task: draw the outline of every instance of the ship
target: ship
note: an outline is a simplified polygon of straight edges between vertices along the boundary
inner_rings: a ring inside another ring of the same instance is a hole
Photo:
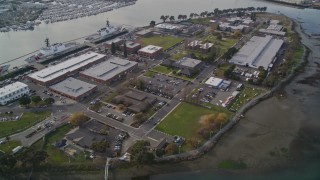
[[[57,43],[50,45],[49,39],[47,37],[45,40],[46,46],[37,51],[37,53],[26,59],[24,60],[27,61],[29,63],[37,62],[38,63],[42,63],[47,62],[54,59],[58,58],[64,55],[66,55],[79,50],[83,49],[83,47],[85,46],[75,42],[61,43]]]
[[[88,36],[85,40],[91,43],[99,43],[104,41],[109,40],[116,37],[126,33],[129,31],[127,29],[123,27],[120,27],[110,26],[110,24],[108,20],[106,22],[106,27],[102,28],[95,34]]]

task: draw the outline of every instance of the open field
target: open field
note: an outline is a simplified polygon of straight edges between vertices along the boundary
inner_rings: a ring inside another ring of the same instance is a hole
[[[42,120],[49,116],[50,116],[51,113],[48,111],[41,111],[37,112],[25,112],[20,119],[16,121],[12,121],[2,122],[0,124],[0,137],[3,137],[12,134],[17,131],[22,130],[29,127]]]
[[[225,64],[223,65],[222,65],[216,69],[216,76],[220,77],[224,77],[224,72],[232,65],[230,64]]]
[[[230,109],[232,109],[236,111],[242,106],[248,102],[255,97],[265,92],[265,90],[263,89],[254,88],[250,87],[245,87],[238,96],[235,101],[231,104]]]
[[[190,81],[194,80],[195,77],[188,77],[184,75],[181,74],[180,76],[179,71],[181,70],[177,69],[176,69],[168,67],[162,65],[158,65],[152,69],[152,71],[164,74],[169,75],[173,77],[174,77],[185,80]],[[151,77],[155,74],[151,74],[151,72],[147,72],[143,75],[150,77]],[[174,75],[173,71],[177,71],[176,72]],[[148,76],[149,75],[151,76]]]
[[[143,75],[147,77],[154,77],[154,76],[156,73],[152,71],[146,71]]]
[[[140,41],[142,45],[142,46],[153,45],[159,46],[163,48],[164,51],[179,43],[183,41],[183,40],[184,39],[171,36],[152,36],[154,37],[141,38]]]
[[[158,65],[152,69],[154,71],[165,74],[170,74],[173,70],[173,69],[162,65]]]
[[[206,37],[202,40],[207,41],[209,41],[215,44],[215,47],[219,49],[219,53],[218,56],[219,56],[225,53],[230,48],[238,41],[237,39],[225,38],[222,40],[218,40],[217,37],[218,36],[210,35]]]
[[[1,144],[0,147],[0,151],[2,151],[9,154],[13,151],[11,150],[14,149],[16,147],[21,145],[21,143],[22,142],[18,141],[13,140],[13,141],[6,142],[5,144]]]
[[[156,128],[158,130],[167,133],[171,135],[178,135],[183,137],[187,139],[193,138],[195,137],[199,139],[203,139],[202,137],[197,134],[197,130],[202,126],[199,121],[201,117],[201,116],[209,114],[219,113],[220,112],[227,112],[227,110],[221,107],[215,106],[215,108],[209,109],[208,109],[191,104],[183,102],[180,105],[170,113]]]
[[[175,60],[179,60],[188,55],[189,53],[186,51],[182,51],[182,52],[172,55],[170,59]]]

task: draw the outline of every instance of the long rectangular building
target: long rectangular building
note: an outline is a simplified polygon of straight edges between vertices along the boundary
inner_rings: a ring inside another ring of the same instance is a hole
[[[50,90],[54,92],[69,98],[74,100],[79,101],[90,95],[92,93],[96,91],[97,90],[97,86],[89,83],[87,83],[71,77],[69,77],[63,81],[49,87]]]
[[[10,84],[1,88],[0,89],[0,104],[3,105],[4,105],[21,97],[24,95],[29,93],[29,90],[28,85],[25,84],[20,82],[17,82]]]
[[[128,71],[129,71],[136,67],[139,64],[136,62],[130,61],[116,57],[111,57],[105,61],[92,67],[80,72],[80,76],[82,76],[93,81],[100,83],[109,83],[118,79],[126,75]]]
[[[283,40],[279,39],[275,39],[271,36],[268,35],[264,37],[253,36],[232,58],[229,62],[239,65],[246,66],[254,68],[258,68],[261,66],[266,70],[270,67],[272,67],[272,65],[276,59],[276,55],[283,43]]]
[[[56,83],[60,81],[61,81],[67,77],[80,71],[81,69],[86,68],[95,64],[99,63],[105,59],[105,55],[96,53],[94,52],[89,52],[76,57],[75,57],[63,62],[58,64],[41,70],[32,74],[28,75],[28,78],[32,81],[36,83],[41,85],[48,86]]]

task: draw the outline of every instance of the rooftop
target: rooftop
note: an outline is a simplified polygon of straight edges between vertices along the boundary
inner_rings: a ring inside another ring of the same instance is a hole
[[[73,97],[78,97],[95,88],[96,86],[97,85],[90,84],[71,77],[69,77],[63,81],[49,87],[51,89]]]
[[[146,29],[136,32],[137,35],[142,35],[142,36],[152,32],[152,30],[150,29]]]
[[[151,45],[147,45],[149,46],[146,46],[138,51],[142,52],[149,53],[154,53],[162,49],[162,47]]]
[[[106,81],[123,72],[129,69],[137,64],[137,62],[130,61],[116,57],[111,57],[105,61],[87,69],[81,72],[81,74],[82,74]]]
[[[134,48],[141,45],[141,44],[134,42],[130,41],[126,41],[126,47],[129,48]]]
[[[221,84],[222,84],[223,80],[223,79],[218,78],[214,77],[211,77],[204,83],[210,86],[217,87]]]
[[[181,28],[179,26],[171,24],[166,23],[162,23],[160,24],[159,24],[155,26],[156,28],[167,29],[172,30]]]
[[[105,55],[96,53],[94,52],[89,52],[76,57],[75,57],[63,62],[53,66],[51,66],[29,75],[28,76],[39,81],[46,82],[61,76],[69,72],[71,72],[81,68],[84,66],[88,65],[90,63],[100,60],[100,59],[105,57]]]
[[[14,82],[14,83],[7,85],[1,88],[0,89],[0,96],[4,96],[11,93],[23,88],[27,87],[29,86],[25,84],[20,82]]]
[[[241,65],[247,65],[254,68],[258,68],[259,66],[263,66],[266,70],[268,67],[272,61],[273,61],[276,54],[282,45],[283,44],[283,40],[277,39],[273,39],[272,36],[266,35],[268,36],[263,37],[253,36],[239,51],[239,52],[234,55],[230,61],[230,62]]]
[[[184,57],[183,58],[177,61],[176,62],[177,66],[178,65],[184,66],[189,68],[193,68],[200,64],[202,61],[195,59]]]
[[[117,38],[110,40],[105,43],[111,45],[113,43],[120,43],[125,40],[122,39],[120,38]]]

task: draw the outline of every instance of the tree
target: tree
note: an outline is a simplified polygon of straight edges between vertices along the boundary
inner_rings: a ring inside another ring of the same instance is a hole
[[[56,101],[52,98],[47,98],[43,101],[48,105],[52,104]]]
[[[131,148],[131,152],[132,162],[133,162],[139,165],[148,164],[154,163],[153,162],[155,157],[154,157],[153,153],[150,152],[148,146],[150,146],[150,143],[147,141],[142,140],[138,140]]]
[[[74,113],[70,118],[69,120],[72,125],[77,126],[82,126],[85,122],[89,120],[90,118],[82,113],[83,112],[77,112],[79,113]]]
[[[1,156],[0,157],[0,177],[4,178],[4,179],[8,178],[8,179],[12,178],[12,174],[15,172],[15,168],[14,168],[17,162],[16,158],[12,155],[9,155],[5,154]]]
[[[166,152],[162,149],[156,149],[156,154],[158,157],[162,157],[165,153]]]
[[[140,123],[146,121],[147,119],[143,112],[140,112],[136,114],[133,119],[134,121],[135,122]]]
[[[234,35],[236,38],[240,38],[242,35],[241,31],[240,30],[236,30],[234,33]]]
[[[153,19],[152,22],[151,20],[149,26],[152,27],[153,27],[157,24],[156,23]]]
[[[27,105],[31,103],[31,100],[28,96],[24,95],[25,96],[21,97],[19,101],[20,105],[26,106]]]
[[[203,122],[206,127],[210,126],[213,122],[214,123],[215,120],[217,116],[214,114],[207,114],[209,115],[205,115],[203,119]]]
[[[33,156],[32,161],[33,165],[38,165],[42,162],[46,160],[48,156],[47,152],[43,150],[39,150],[41,151],[36,151]]]
[[[112,54],[115,54],[116,52],[116,46],[114,42],[112,42],[111,46],[111,50]]]
[[[175,17],[174,16],[170,16],[169,20],[172,21],[176,20],[175,19]]]
[[[217,36],[217,40],[221,41],[222,40],[222,36],[221,33],[218,33]],[[218,27],[219,27],[219,26],[218,25]]]
[[[221,125],[226,123],[227,121],[227,114],[225,113],[218,113],[218,114],[215,119],[214,122],[215,124],[221,126]]]
[[[97,152],[102,153],[106,152],[106,148],[109,147],[109,143],[107,141],[103,140],[104,141],[97,142],[93,142],[90,148],[94,151]]]
[[[161,21],[162,19],[164,23],[168,18],[170,16],[166,16],[163,15],[160,17]]]
[[[186,143],[193,148],[197,148],[199,146],[200,142],[200,140],[196,138],[190,138],[192,139],[187,139]]]
[[[42,101],[41,97],[39,96],[32,96],[31,99],[32,102],[36,104]]]
[[[165,149],[165,152],[170,155],[177,154],[178,152],[178,147],[176,143],[171,143],[168,145],[167,146]]]
[[[124,57],[127,58],[127,47],[125,42],[124,45]]]

